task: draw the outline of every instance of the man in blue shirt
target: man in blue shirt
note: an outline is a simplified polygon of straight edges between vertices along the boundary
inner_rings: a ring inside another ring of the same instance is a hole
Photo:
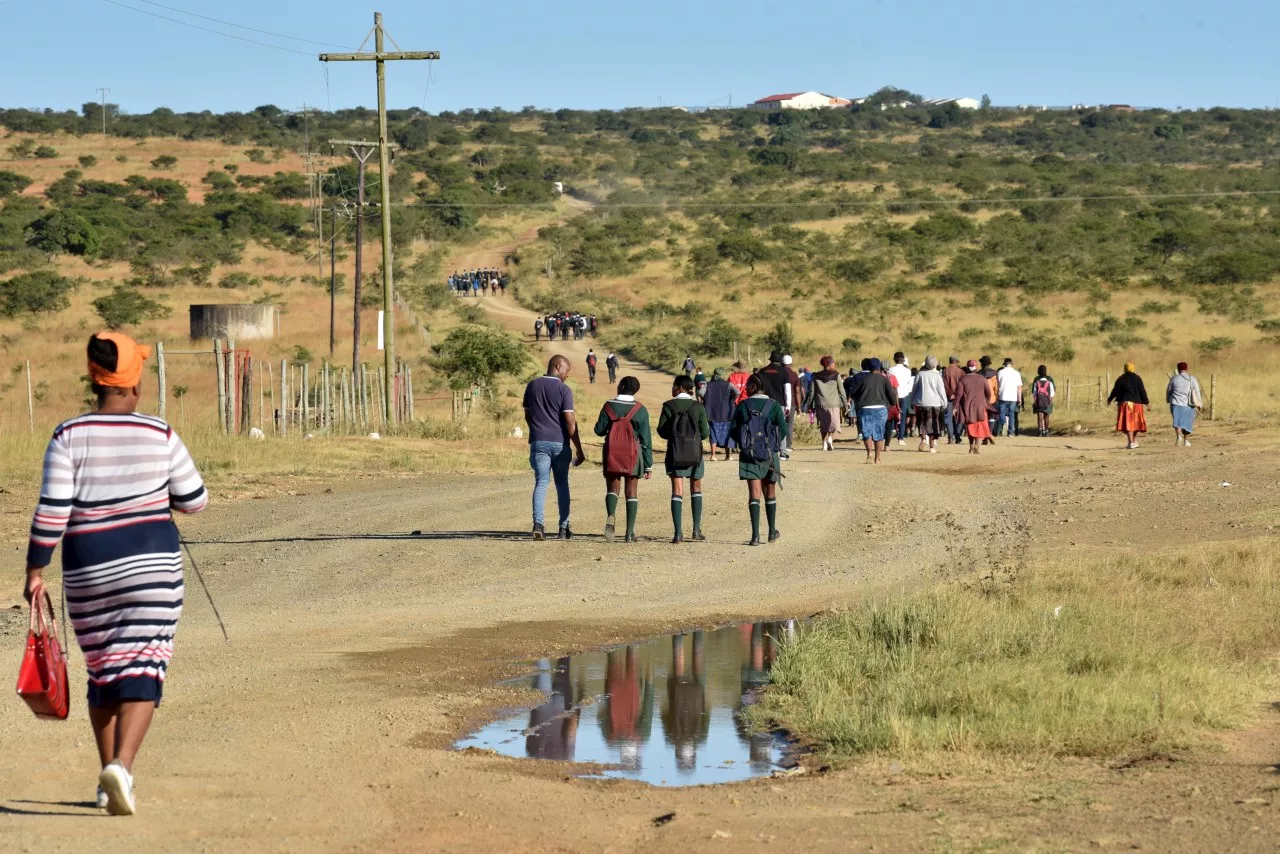
[[[562,355],[555,355],[549,361],[546,375],[533,380],[526,386],[523,402],[526,423],[529,429],[530,464],[535,474],[535,485],[532,498],[533,538],[540,541],[545,539],[544,514],[545,501],[549,482],[554,478],[557,494],[559,514],[558,530],[560,539],[571,539],[569,469],[571,464],[576,467],[585,461],[574,410],[574,398],[571,390],[565,383],[571,367],[568,358]],[[570,442],[576,453],[571,457]]]

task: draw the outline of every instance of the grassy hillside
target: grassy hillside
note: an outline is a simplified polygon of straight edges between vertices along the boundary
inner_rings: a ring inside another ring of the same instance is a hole
[[[1132,357],[1157,388],[1174,360],[1221,376],[1220,414],[1252,415],[1276,412],[1280,222],[1272,211],[1280,186],[1273,164],[1280,112],[1215,109],[1195,112],[882,110],[873,105],[860,111],[686,113],[675,110],[394,113],[392,134],[400,146],[392,176],[398,291],[414,306],[425,335],[402,323],[401,352],[420,367],[422,401],[444,382],[425,368],[430,346],[461,319],[439,287],[449,260],[481,246],[512,246],[518,297],[531,308],[591,308],[606,318],[605,344],[669,370],[688,352],[714,364],[784,343],[802,363],[832,352],[844,366],[866,354],[1009,355],[1077,379],[1078,394]],[[301,346],[318,358],[327,352],[327,304],[300,158],[304,137],[320,152],[312,169],[328,173],[324,203],[353,213],[355,169],[342,151],[330,153],[318,140],[369,136],[374,118],[364,109],[302,116],[265,106],[247,114],[112,114],[107,138],[98,133],[100,114],[88,104],[83,114],[0,111],[0,260],[0,343],[11,368],[31,358],[48,408],[62,413],[81,393],[74,385],[82,337],[101,322],[91,303],[118,286],[170,309],[125,327],[146,337],[183,338],[187,302],[274,301],[285,307],[284,337],[264,350],[275,361]],[[0,412],[25,414],[25,387],[10,373],[0,388]],[[350,300],[351,218],[338,223],[343,294]],[[377,252],[366,255],[369,346],[379,290]],[[586,214],[555,200],[554,181],[593,206]],[[338,363],[350,349],[348,319],[339,324]],[[379,219],[369,216],[365,238],[378,240]],[[516,237],[544,225],[532,245]]]

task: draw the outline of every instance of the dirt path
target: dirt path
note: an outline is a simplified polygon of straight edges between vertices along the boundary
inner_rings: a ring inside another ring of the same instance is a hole
[[[70,724],[37,724],[15,700],[0,707],[1,850],[80,851],[91,837],[97,850],[604,850],[700,849],[722,841],[785,844],[804,850],[967,848],[998,843],[1063,848],[1136,843],[1161,849],[1268,849],[1276,828],[1269,766],[1280,750],[1269,726],[1241,735],[1210,761],[1155,764],[1119,771],[1094,763],[1002,766],[940,781],[921,768],[897,775],[875,764],[816,778],[690,790],[653,790],[638,784],[567,779],[565,766],[449,752],[450,741],[516,697],[491,683],[519,660],[741,617],[803,615],[1026,553],[1117,541],[1143,549],[1263,534],[1275,520],[1245,512],[1266,504],[1276,484],[1275,446],[1259,435],[1234,443],[1211,439],[1185,456],[1160,447],[1126,455],[1111,438],[1005,442],[976,462],[956,448],[934,456],[894,452],[886,469],[866,468],[853,450],[796,453],[782,498],[780,544],[746,549],[745,504],[734,467],[714,468],[706,480],[708,544],[668,546],[665,483],[643,485],[640,532],[653,538],[630,549],[592,537],[602,515],[598,474],[574,472],[576,541],[536,546],[525,539],[529,478],[472,476],[354,486],[337,482],[302,496],[215,504],[206,515],[182,522],[233,634],[226,647],[192,578],[168,695],[137,769],[142,812],[135,820],[102,820],[89,807],[96,766],[79,687]],[[1148,492],[1142,519],[1119,515],[1131,502],[1123,490]],[[649,820],[674,809],[678,820],[659,830]],[[13,603],[19,587],[9,580],[0,592]],[[1090,501],[1089,512],[1053,501]],[[21,635],[9,619],[11,647]]]

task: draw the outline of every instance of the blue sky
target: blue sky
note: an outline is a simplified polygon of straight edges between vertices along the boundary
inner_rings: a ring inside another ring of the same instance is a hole
[[[424,106],[432,112],[469,107],[607,107],[744,103],[774,92],[811,89],[854,98],[889,83],[933,97],[990,96],[996,104],[1126,103],[1166,107],[1275,106],[1280,102],[1280,55],[1272,42],[1280,23],[1280,3],[1100,0],[792,0],[788,4],[755,0],[648,0],[637,2],[495,0],[449,4],[376,0],[392,35],[403,49],[438,49],[445,55],[439,63],[397,63],[389,68],[389,102],[395,107]],[[0,0],[0,30],[10,36],[0,57],[0,106],[78,108],[103,86],[111,88],[109,99],[132,113],[165,106],[178,110],[246,110],[267,102],[292,110],[306,103],[332,108],[374,104],[373,67],[366,64],[332,63],[326,83],[324,68],[314,57],[274,50],[185,27],[99,0]],[[167,6],[261,29],[354,48],[371,26],[373,8],[329,0],[307,2],[158,0]],[[325,48],[221,26],[133,0],[119,3],[311,54]]]

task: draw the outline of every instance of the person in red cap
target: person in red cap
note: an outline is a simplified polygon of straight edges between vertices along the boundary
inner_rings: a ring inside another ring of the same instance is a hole
[[[32,524],[27,559],[26,595],[29,601],[43,586],[42,575],[60,541],[67,607],[87,669],[89,714],[101,762],[97,805],[113,815],[132,815],[136,810],[132,772],[134,760],[160,703],[183,598],[183,564],[172,510],[192,514],[206,507],[207,495],[202,479],[181,440],[163,420],[137,413],[144,363],[151,351],[120,332],[100,332],[89,339],[88,371],[97,403],[95,410],[62,423],[55,430],[45,453],[41,491]]]

